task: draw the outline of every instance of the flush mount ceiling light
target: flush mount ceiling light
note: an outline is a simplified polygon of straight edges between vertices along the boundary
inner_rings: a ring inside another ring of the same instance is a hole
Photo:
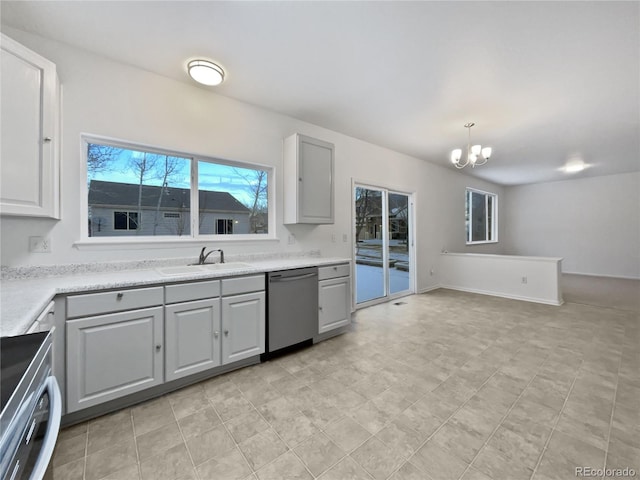
[[[457,169],[461,169],[470,164],[474,168],[475,166],[484,165],[489,159],[492,153],[492,147],[486,147],[482,148],[482,146],[478,144],[472,146],[470,138],[470,129],[476,124],[472,122],[465,124],[464,127],[468,129],[468,142],[465,161],[462,161],[462,149],[456,149],[451,152],[451,161]]]
[[[588,165],[579,157],[573,157],[568,160],[564,167],[560,169],[566,173],[577,173],[583,171]]]
[[[188,63],[188,73],[195,81],[208,86],[215,86],[220,84],[224,81],[225,73],[223,69],[215,63],[205,60],[193,60]]]

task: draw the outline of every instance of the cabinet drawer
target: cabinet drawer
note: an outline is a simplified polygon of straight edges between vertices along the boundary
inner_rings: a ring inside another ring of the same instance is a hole
[[[67,318],[73,318],[98,314],[149,307],[163,304],[164,297],[163,286],[155,287],[135,289],[127,289],[89,294],[77,295],[67,297]]]
[[[350,275],[350,266],[347,262],[346,264],[332,265],[331,266],[319,267],[318,272],[318,276],[319,280],[324,280],[334,278],[342,277]]]
[[[231,295],[253,292],[265,290],[265,275],[257,275],[253,276],[241,277],[222,280],[222,295],[226,296]]]
[[[165,303],[169,304],[194,300],[198,300],[217,297],[220,296],[220,280],[212,280],[214,281],[194,282],[165,286]]]

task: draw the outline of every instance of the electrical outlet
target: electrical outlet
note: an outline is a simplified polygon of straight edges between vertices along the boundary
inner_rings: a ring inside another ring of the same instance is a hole
[[[336,236],[337,235],[333,234],[332,233],[331,238],[332,243],[336,243]]]
[[[30,236],[29,239],[29,251],[35,253],[51,253],[51,244],[49,238],[45,237],[37,236]]]
[[[348,241],[348,237],[346,233],[344,235],[343,233],[342,239],[344,243],[347,243]]]
[[[430,269],[430,274],[432,277],[435,273],[435,270],[434,269]]]
[[[295,235],[293,234],[289,234],[288,239],[288,244],[291,245],[295,244]]]
[[[527,284],[528,280],[526,276],[523,276],[521,280],[522,284]]]

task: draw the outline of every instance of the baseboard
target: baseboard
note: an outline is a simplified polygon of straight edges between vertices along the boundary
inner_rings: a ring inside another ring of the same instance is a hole
[[[591,273],[569,272],[563,271],[562,274],[581,276],[592,277],[599,277],[615,279],[630,280],[636,280],[636,281],[640,280],[640,277],[622,276],[615,275],[595,274]]]
[[[439,289],[441,288],[465,292],[469,293],[473,293],[504,298],[535,303],[545,304],[550,305],[556,306],[560,306],[565,302],[561,299],[559,303],[552,300],[538,298],[534,297],[530,297],[514,295],[482,290],[478,289],[474,289],[459,287],[444,285],[440,285]]]
[[[421,294],[436,290],[442,288],[444,288],[439,285],[435,285],[435,286],[428,287],[424,289],[419,290],[417,294]]]

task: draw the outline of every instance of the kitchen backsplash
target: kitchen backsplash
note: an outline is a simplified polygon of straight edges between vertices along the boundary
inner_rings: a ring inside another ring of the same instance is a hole
[[[130,270],[141,270],[167,266],[185,265],[194,262],[197,258],[192,257],[155,259],[151,260],[129,261],[99,262],[72,264],[10,267],[0,266],[0,280],[14,280],[34,278],[41,278],[82,274],[112,272]],[[272,252],[245,254],[225,254],[225,262],[239,262],[262,261],[308,257],[320,257],[320,249],[301,252]]]

